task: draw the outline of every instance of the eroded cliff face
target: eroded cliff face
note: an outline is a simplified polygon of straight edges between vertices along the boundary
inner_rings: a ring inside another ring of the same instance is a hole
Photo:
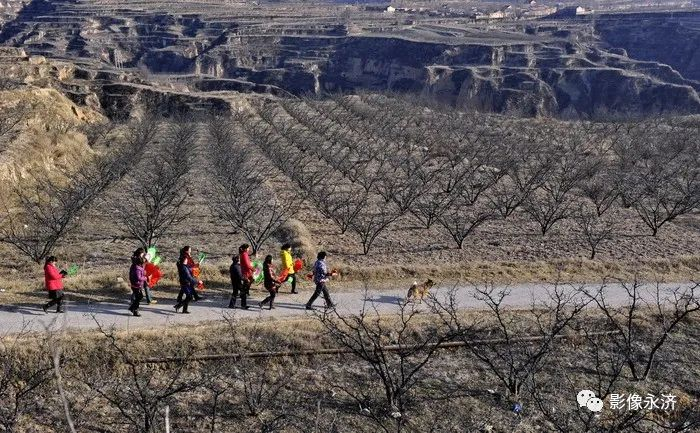
[[[568,117],[589,117],[603,114],[648,115],[663,112],[700,113],[700,53],[700,26],[695,25],[700,14],[684,14],[681,19],[658,14],[645,16],[642,27],[636,15],[616,15],[565,21],[541,21],[484,26],[462,22],[406,23],[385,21],[349,32],[348,26],[328,17],[309,18],[237,15],[229,11],[178,11],[130,9],[130,3],[108,15],[97,0],[69,1],[34,0],[0,31],[0,42],[23,47],[32,54],[77,59],[76,78],[89,78],[109,91],[95,91],[101,95],[113,95],[116,89],[133,91],[134,87],[164,82],[187,93],[202,94],[225,91],[266,93],[280,95],[363,90],[413,92],[459,107],[501,112],[514,109],[529,114],[547,113]]]
[[[614,15],[603,15],[595,21],[595,28],[601,39],[610,49],[621,49],[629,56],[633,58],[667,65],[690,80],[700,81],[700,13],[681,13],[677,12],[672,14],[638,14],[635,21]]]
[[[415,91],[458,107],[470,107],[499,112],[516,108],[529,113],[547,113],[584,117],[610,112],[650,114],[667,111],[696,113],[700,108],[699,85],[665,65],[648,62],[639,62],[626,56],[605,51],[586,43],[574,44],[566,40],[554,40],[544,43],[499,45],[447,45],[422,43],[393,39],[363,39],[346,41],[340,45],[323,70],[321,77],[322,86],[327,90],[369,88],[376,90]]]

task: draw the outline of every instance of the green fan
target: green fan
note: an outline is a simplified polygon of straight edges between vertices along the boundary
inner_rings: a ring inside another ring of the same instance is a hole
[[[68,268],[67,273],[68,276],[73,276],[77,274],[79,269],[79,267],[77,264],[73,264]]]

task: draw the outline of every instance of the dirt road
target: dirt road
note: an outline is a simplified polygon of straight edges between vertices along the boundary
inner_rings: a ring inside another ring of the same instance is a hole
[[[221,320],[233,310],[227,309],[228,299],[213,297],[190,305],[190,314],[176,314],[171,299],[159,299],[159,304],[145,305],[141,308],[142,317],[134,317],[127,311],[128,299],[121,303],[67,303],[65,314],[44,313],[40,306],[0,306],[0,334],[9,334],[27,330],[43,330],[47,325],[53,328],[82,329],[96,328],[98,321],[102,326],[126,329],[165,327]],[[331,295],[340,314],[351,314],[360,312],[366,301],[381,314],[390,314],[398,310],[398,304],[404,300],[407,290],[357,291],[333,294],[331,286]],[[279,293],[274,310],[260,309],[257,305],[258,298],[248,302],[253,307],[249,310],[236,309],[236,318],[251,319],[271,316],[280,318],[310,314],[303,306],[312,293],[304,292],[299,294]],[[509,290],[510,294],[506,299],[506,304],[512,307],[529,307],[533,300],[542,301],[548,299],[547,293],[553,289],[552,285],[546,284],[524,284],[496,288]],[[446,288],[433,289],[431,293],[441,300],[453,289],[459,307],[466,309],[484,309],[486,304],[474,297],[475,291],[473,287]],[[626,291],[618,284],[610,284],[604,289],[608,302],[613,305],[624,305],[628,299]],[[655,286],[645,285],[640,289],[644,300],[653,301]],[[666,291],[680,287],[690,287],[691,283],[662,285],[662,290]],[[563,286],[566,291],[575,291],[582,286]],[[595,291],[600,285],[585,285],[585,289]],[[317,308],[323,308],[323,301],[320,297],[316,302]]]

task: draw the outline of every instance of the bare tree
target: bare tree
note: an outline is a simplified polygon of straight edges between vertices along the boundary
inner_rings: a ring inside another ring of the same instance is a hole
[[[211,137],[209,157],[215,172],[214,179],[210,194],[209,205],[216,216],[244,234],[255,253],[290,216],[297,201],[291,193],[278,197],[267,183],[265,171],[269,169],[262,159],[249,148],[244,146],[234,147],[234,131],[223,135],[216,132],[216,125],[210,124],[210,137]]]
[[[82,379],[82,383],[95,393],[105,406],[113,410],[115,415],[126,425],[138,432],[147,433],[159,431],[160,417],[166,405],[173,401],[175,397],[197,389],[201,384],[201,379],[189,371],[187,358],[191,351],[181,346],[183,361],[172,361],[165,370],[137,361],[130,351],[128,345],[120,341],[113,330],[104,329],[98,322],[98,327],[105,340],[101,351],[97,352],[97,365],[84,371],[85,375]],[[103,431],[123,431],[123,426],[116,425],[114,430],[109,429],[106,422]]]
[[[697,162],[691,165],[677,166],[673,173],[651,170],[640,176],[636,176],[637,189],[631,204],[644,223],[651,231],[653,236],[657,235],[659,229],[665,224],[674,220],[679,216],[690,212],[700,204],[700,166]]]
[[[329,310],[317,316],[330,338],[341,347],[348,349],[368,367],[373,381],[382,388],[383,399],[379,402],[371,393],[373,387],[365,385],[355,386],[347,386],[339,382],[332,386],[351,398],[354,403],[360,406],[360,414],[369,419],[382,431],[403,431],[420,405],[417,390],[425,378],[424,373],[439,347],[449,337],[438,329],[425,328],[417,329],[422,314],[410,304],[400,303],[397,319],[383,319],[366,300],[359,315],[342,316],[335,310]],[[398,346],[400,350],[392,351],[386,350],[387,343]]]
[[[436,191],[433,191],[419,195],[416,199],[414,205],[414,206],[411,210],[412,215],[421,222],[423,226],[427,229],[431,228],[439,219],[440,216],[448,209],[451,202],[451,195],[447,193]]]
[[[498,290],[493,285],[487,285],[483,288],[475,287],[475,297],[486,305],[489,314],[485,323],[479,323],[474,321],[468,322],[460,313],[453,294],[445,301],[434,299],[434,307],[454,336],[465,342],[471,354],[482,363],[502,384],[513,398],[518,398],[524,385],[538,373],[555,351],[557,338],[563,334],[587,303],[581,300],[576,290],[569,290],[555,283],[545,300],[533,301],[525,316],[516,314],[506,306],[506,299],[510,293],[508,289]],[[496,338],[503,343],[473,345],[475,336],[486,335]],[[538,338],[530,338],[534,334]]]
[[[505,219],[512,215],[514,211],[522,206],[530,197],[544,182],[551,167],[552,162],[544,143],[531,140],[524,143],[514,142],[504,149],[497,161],[496,167],[503,172],[504,176],[487,192],[487,196],[493,208]]]
[[[605,411],[606,423],[600,423],[600,415],[588,410],[582,410],[574,399],[561,396],[575,396],[583,389],[593,390],[596,396],[605,401],[613,393],[629,386],[621,372],[622,366],[617,355],[609,350],[610,336],[597,331],[591,333],[591,323],[596,320],[590,317],[587,326],[582,326],[583,344],[577,346],[578,350],[576,354],[567,353],[560,357],[551,357],[546,368],[547,378],[540,380],[533,378],[531,399],[536,412],[541,414],[547,430],[562,433],[576,432],[597,433],[609,433],[629,431],[636,432],[647,432],[644,423],[649,417],[647,411]]]
[[[478,204],[472,204],[453,202],[436,218],[440,225],[450,236],[460,249],[463,247],[465,239],[479,227],[486,222],[494,218],[493,210]]]
[[[606,401],[612,393],[618,393],[622,390],[639,388],[634,382],[646,377],[665,343],[697,309],[697,285],[666,290],[657,285],[651,291],[643,291],[641,285],[637,282],[629,284],[622,283],[620,287],[601,287],[596,290],[583,292],[596,303],[602,316],[595,313],[583,315],[572,326],[582,334],[583,340],[576,348],[550,360],[547,369],[548,379],[534,382],[532,398],[538,411],[543,415],[549,429],[563,433],[574,431],[589,432],[622,432],[691,431],[698,423],[697,413],[678,406],[673,414],[661,414],[647,409],[635,410],[606,410],[604,423],[590,411],[581,410],[575,402],[567,399],[561,399],[561,395],[575,395],[582,389],[591,389],[599,399]],[[607,298],[606,289],[626,291],[627,304],[614,308]]]
[[[627,304],[616,308],[609,300],[604,286],[595,291],[585,291],[586,296],[597,305],[599,311],[604,315],[606,326],[618,332],[612,340],[616,350],[627,368],[633,381],[646,381],[655,365],[656,357],[667,341],[686,319],[700,311],[700,283],[664,289],[660,283],[656,283],[653,292],[645,292],[642,282],[635,281],[631,283],[620,282],[619,284],[627,296]],[[655,331],[650,333],[645,330],[645,321],[649,312]]]
[[[340,233],[343,234],[354,224],[360,214],[367,205],[369,198],[369,194],[365,191],[358,188],[342,188],[332,180],[321,185],[316,189],[310,192],[312,200],[317,204],[317,209],[325,216],[331,219],[337,224],[340,229]]]
[[[80,170],[46,173],[34,173],[15,186],[10,202],[6,209],[6,221],[0,232],[0,240],[13,246],[32,260],[39,263],[52,252],[58,243],[72,230],[76,227],[79,215],[114,182],[125,175],[142,153],[144,147],[153,137],[152,124],[149,118],[128,126],[125,136],[125,143],[109,153],[95,157],[83,165]]]
[[[191,168],[193,156],[197,146],[197,126],[183,118],[178,118],[173,123],[166,126],[162,144],[155,153],[144,159],[145,163],[132,173],[120,189],[119,195],[113,198],[112,213],[116,226],[132,238],[138,240],[145,249],[152,246],[172,228],[187,218],[190,213],[183,208],[189,191],[187,176]]]
[[[400,215],[398,211],[389,206],[375,206],[370,203],[364,203],[357,215],[349,224],[350,229],[359,236],[363,249],[363,254],[367,255],[378,236],[388,228]]]
[[[595,210],[591,210],[590,207],[581,204],[573,216],[574,220],[578,226],[585,242],[590,249],[591,253],[589,259],[594,260],[600,244],[613,239],[617,230],[619,215],[601,215],[596,204]]]
[[[409,175],[405,175],[402,170],[397,169],[392,172],[383,173],[374,184],[377,191],[384,199],[386,204],[392,203],[396,206],[399,213],[404,214],[411,209],[415,201],[424,191],[425,184],[421,182],[419,178]]]
[[[27,352],[23,342],[30,338],[35,341],[26,330],[19,333],[19,334],[7,337],[0,337],[0,402],[0,427],[2,431],[10,433],[23,431],[24,426],[18,424],[22,418],[36,415],[40,408],[37,404],[40,395],[44,392],[43,388],[52,380],[52,364],[44,357],[37,355],[34,362],[27,362]],[[45,341],[40,340],[40,349],[45,349]]]
[[[595,207],[597,216],[601,217],[617,203],[621,193],[621,187],[614,172],[614,167],[605,164],[600,170],[596,171],[591,178],[582,180],[580,187],[583,196],[592,202]]]
[[[233,420],[238,428],[253,428],[257,431],[270,432],[284,431],[300,418],[298,406],[294,406],[300,390],[293,385],[298,378],[298,366],[285,358],[256,358],[247,356],[260,350],[259,346],[269,344],[269,336],[264,329],[257,326],[247,328],[245,335],[240,335],[241,322],[232,315],[225,315],[224,319],[229,330],[231,350],[237,355],[224,362],[209,363],[201,372],[204,378],[202,385],[210,393],[211,401],[207,406],[211,417],[210,432],[226,430],[225,421]]]
[[[293,202],[276,196],[269,188],[265,186],[263,178],[243,178],[236,176],[227,177],[221,176],[213,187],[210,205],[213,211],[219,218],[228,223],[235,229],[242,232],[250,244],[254,254],[264,243],[291,215]]]
[[[577,145],[580,143],[574,143],[574,146],[556,150],[556,159],[540,186],[524,201],[524,209],[539,226],[543,236],[559,221],[570,216],[576,197],[571,193],[594,168],[596,161],[588,158]]]
[[[382,172],[375,184],[375,189],[384,199],[387,203],[392,202],[397,206],[400,213],[404,214],[412,210],[416,201],[420,196],[432,193],[433,183],[439,177],[440,167],[433,159],[427,147],[416,144],[403,144],[391,149],[384,149],[388,156],[386,165],[387,169]]]
[[[663,225],[674,220],[679,216],[690,212],[700,204],[700,140],[698,140],[698,128],[665,123],[661,120],[651,121],[632,129],[630,143],[617,144],[616,151],[619,160],[618,165],[619,175],[623,186],[622,197],[627,204],[631,205],[654,236]]]

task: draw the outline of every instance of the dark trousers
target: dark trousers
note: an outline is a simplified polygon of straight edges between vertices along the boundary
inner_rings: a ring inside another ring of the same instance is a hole
[[[296,292],[296,288],[297,280],[296,274],[295,273],[289,275],[288,280],[291,279],[291,290],[292,292]]]
[[[306,305],[310,307],[318,297],[322,293],[327,307],[329,307],[333,305],[325,282],[320,282],[316,284],[315,291],[309,300]]]
[[[267,304],[269,301],[270,308],[272,308],[273,304],[277,291],[277,287],[275,286],[270,286],[272,287],[267,287],[269,294],[260,304],[261,306]]]
[[[192,293],[188,296],[190,296],[190,300],[199,301],[200,297],[195,289],[192,289]],[[181,288],[178,295],[177,300],[178,304],[182,302],[183,295],[185,295],[186,290],[183,288]]]
[[[142,291],[141,288],[133,288],[132,286],[132,298],[131,296],[132,301],[129,310],[133,312],[137,310],[139,308],[141,300],[142,300],[144,296]]]
[[[242,283],[241,287],[232,286],[232,294],[231,299],[229,304],[229,308],[234,308],[235,306],[237,297],[240,295],[241,301],[241,306],[245,308],[247,305],[248,288],[246,283]]]
[[[184,300],[179,294],[177,303],[175,307],[177,309],[182,308],[185,314],[188,310],[188,306],[190,302],[193,298],[192,292],[194,292],[194,289],[190,290],[181,287],[180,295],[184,295]]]
[[[62,311],[62,304],[64,297],[63,290],[49,290],[49,297],[50,301],[45,305],[46,310],[47,309],[54,305],[58,306],[56,312]]]

